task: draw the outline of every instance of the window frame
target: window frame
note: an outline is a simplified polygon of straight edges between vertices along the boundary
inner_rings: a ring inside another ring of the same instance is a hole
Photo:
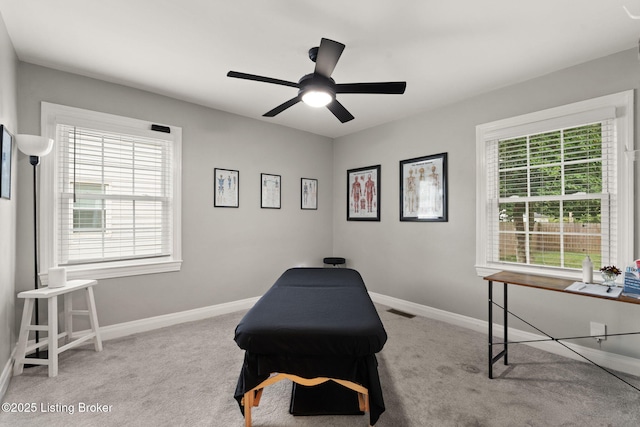
[[[68,279],[100,279],[179,271],[182,263],[181,244],[181,220],[182,128],[170,125],[170,134],[150,130],[153,122],[45,102],[41,102],[41,127],[43,135],[55,141],[57,124],[62,123],[88,127],[112,132],[166,139],[173,144],[172,185],[172,242],[171,255],[159,258],[146,258],[91,263],[65,266]],[[40,275],[43,284],[48,283],[48,269],[57,266],[58,254],[58,244],[57,240],[59,219],[57,184],[58,164],[59,160],[56,148],[49,155],[41,157],[39,170],[40,204],[39,208],[40,228],[40,242],[39,255],[41,260]]]
[[[487,143],[491,140],[520,132],[529,133],[542,133],[560,127],[583,124],[589,122],[590,118],[602,116],[605,112],[613,116],[616,148],[617,212],[617,266],[623,267],[634,259],[634,155],[634,90],[629,90],[613,94],[483,124],[476,126],[476,271],[479,276],[484,277],[500,271],[509,271],[577,279],[581,279],[581,272],[575,269],[493,262],[488,261],[487,244],[489,237],[488,217],[487,170],[488,166],[486,157]]]

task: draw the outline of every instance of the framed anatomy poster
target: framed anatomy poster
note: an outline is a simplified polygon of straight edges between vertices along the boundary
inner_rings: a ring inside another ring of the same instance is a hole
[[[301,210],[317,210],[317,198],[318,180],[316,179],[305,178],[301,178]]]
[[[380,185],[381,165],[372,166],[347,170],[347,221],[380,221]]]
[[[261,173],[261,208],[280,209],[281,207],[281,176],[272,174]]]
[[[239,171],[219,168],[214,168],[214,207],[225,207],[238,208],[239,204]]]
[[[448,222],[447,193],[447,153],[433,155],[400,161],[400,221]]]

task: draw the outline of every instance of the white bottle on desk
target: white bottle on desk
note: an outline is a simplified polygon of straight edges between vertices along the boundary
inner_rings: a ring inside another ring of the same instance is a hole
[[[593,282],[593,264],[589,256],[587,255],[583,261],[582,264],[582,279],[583,283],[587,284]]]

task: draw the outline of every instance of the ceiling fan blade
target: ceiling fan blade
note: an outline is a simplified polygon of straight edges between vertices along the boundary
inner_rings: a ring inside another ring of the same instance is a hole
[[[275,84],[299,88],[299,84],[297,83],[287,81],[273,78],[256,75],[244,73],[233,71],[229,71],[227,74],[228,77],[257,81]]]
[[[318,51],[316,59],[315,73],[323,76],[329,79],[337,63],[346,45],[329,39],[322,38]]]
[[[301,101],[301,96],[297,96],[293,98],[276,107],[263,115],[265,117],[273,117]]]
[[[380,82],[376,83],[357,83],[337,84],[335,85],[336,93],[349,93],[372,94],[404,94],[406,87],[406,82]]]
[[[347,122],[354,119],[354,116],[340,103],[335,99],[327,105],[327,108],[343,123]]]

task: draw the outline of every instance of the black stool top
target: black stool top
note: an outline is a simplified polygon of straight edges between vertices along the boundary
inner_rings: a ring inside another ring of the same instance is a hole
[[[346,263],[346,262],[345,258],[337,257],[327,257],[323,259],[323,262],[326,264],[337,265],[341,265]]]

